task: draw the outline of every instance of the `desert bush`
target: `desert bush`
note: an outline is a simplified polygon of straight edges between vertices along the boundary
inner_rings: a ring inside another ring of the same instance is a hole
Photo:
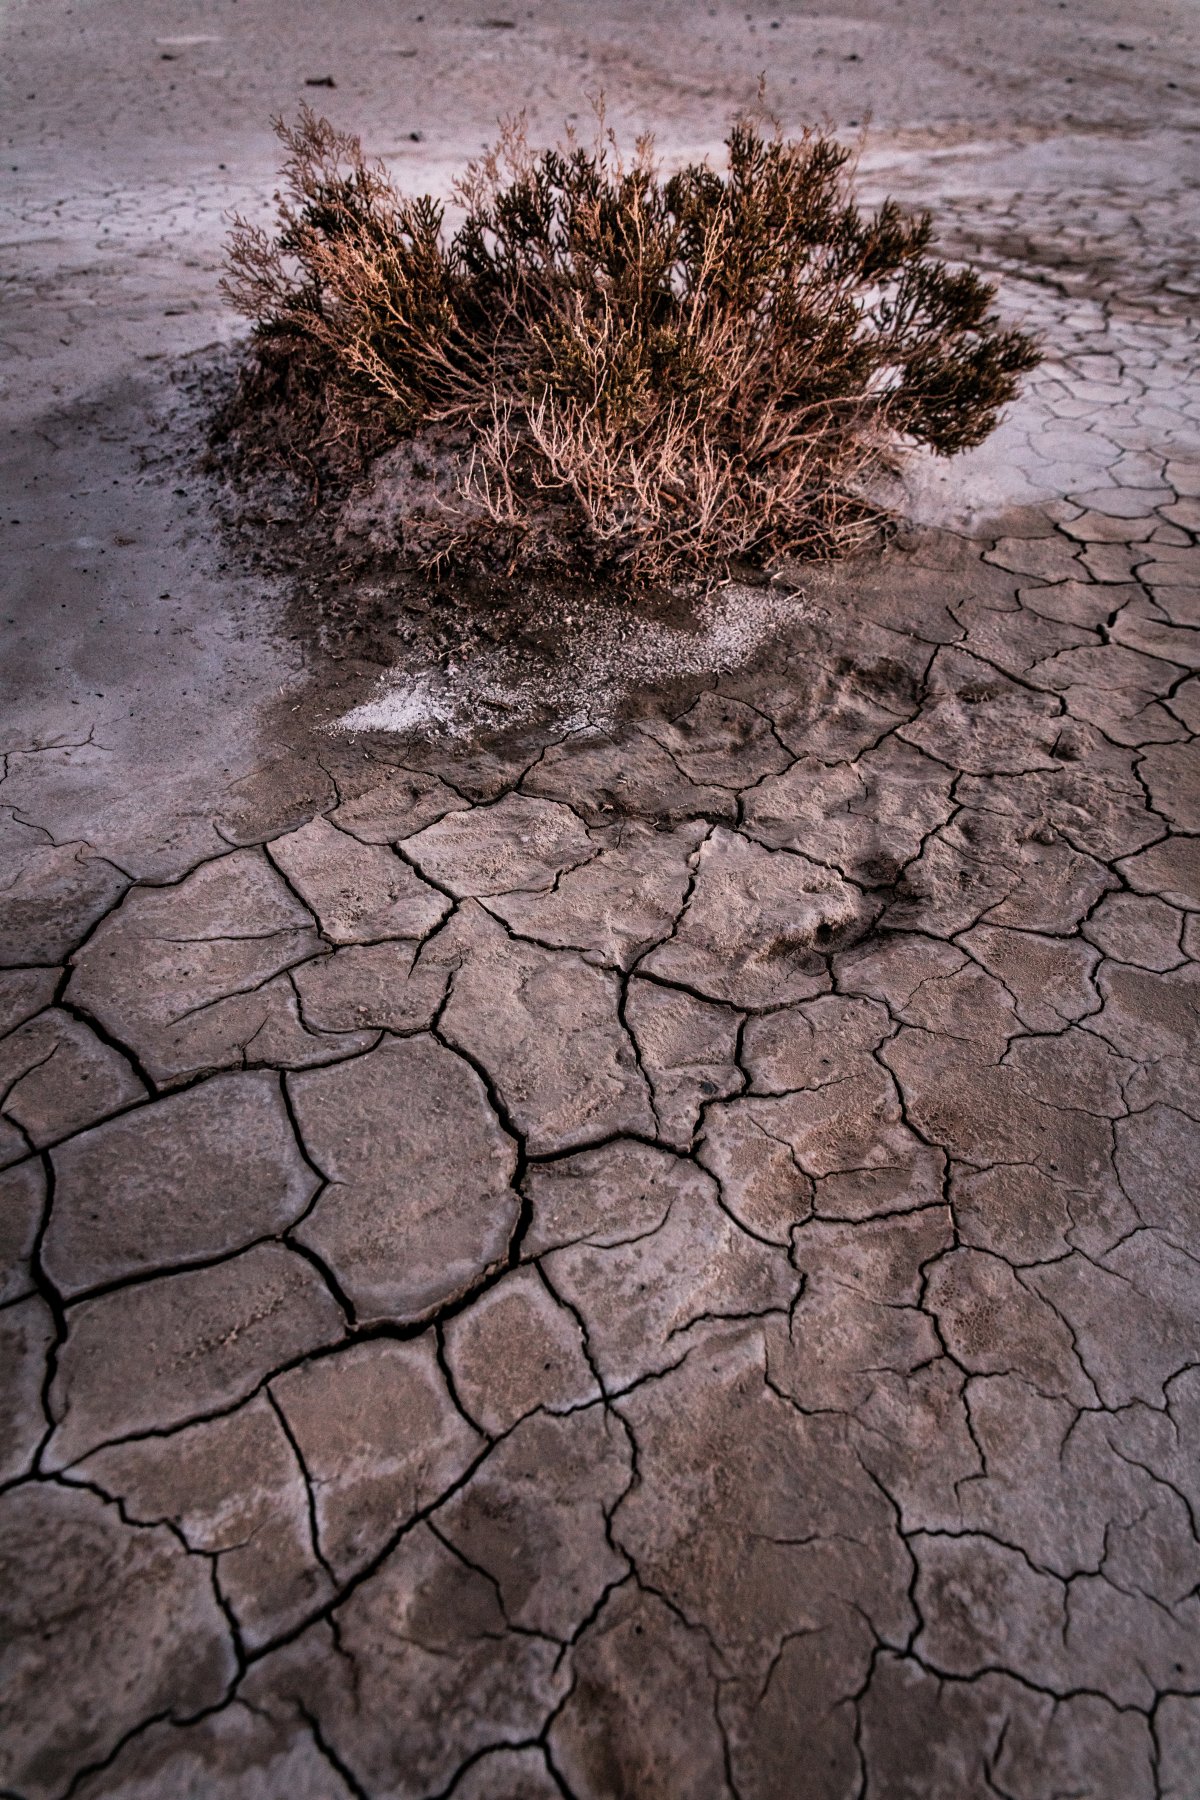
[[[602,121],[594,143],[534,152],[519,121],[456,184],[463,219],[452,232],[436,199],[404,196],[358,141],[305,109],[295,125],[275,122],[286,152],[273,230],[234,221],[225,293],[254,324],[246,408],[289,456],[367,459],[401,439],[417,437],[458,467],[450,498],[404,533],[417,552],[580,565],[638,580],[843,550],[878,519],[866,495],[872,473],[906,443],[948,455],[982,441],[1038,354],[1030,337],[999,325],[989,284],[932,256],[930,216],[907,216],[890,200],[868,215],[854,201],[850,152],[813,130],[792,141],[745,118],[729,131],[725,172],[695,162],[664,177],[648,137],[626,159]]]

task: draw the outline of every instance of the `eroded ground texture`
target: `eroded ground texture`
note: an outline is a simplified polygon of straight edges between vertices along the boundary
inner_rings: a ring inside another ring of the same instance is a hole
[[[113,393],[47,414],[18,366],[13,516],[36,521],[13,614],[33,646],[6,734],[0,933],[0,1220],[3,1250],[0,1788],[22,1800],[425,1800],[645,1800],[1188,1800],[1200,1790],[1200,781],[1200,413],[1194,369],[1195,210],[1164,36],[1096,10],[1064,35],[1044,85],[1134,33],[1138,80],[1088,132],[994,134],[981,150],[913,147],[886,106],[870,167],[900,192],[940,196],[954,242],[1006,276],[1005,304],[1044,330],[1048,361],[992,446],[960,468],[913,475],[911,525],[884,554],[799,581],[789,621],[757,663],[638,704],[624,723],[484,744],[305,731],[310,680],[270,637],[271,590],[229,569],[200,500],[173,513],[174,473],[124,482],[137,439]],[[83,278],[32,202],[22,255],[46,260],[28,332]],[[135,648],[105,667],[97,595]],[[109,301],[134,265],[115,256],[87,276]],[[119,373],[130,324],[118,306],[105,353]],[[536,49],[561,95],[568,50]],[[176,693],[200,677],[208,724]],[[871,52],[871,14],[846,39]],[[300,723],[283,738],[276,689]]]

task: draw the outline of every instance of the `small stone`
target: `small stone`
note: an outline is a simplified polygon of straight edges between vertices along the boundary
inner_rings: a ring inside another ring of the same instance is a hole
[[[214,1595],[210,1569],[202,1559],[190,1557],[167,1528],[137,1529],[122,1523],[116,1507],[87,1492],[50,1484],[27,1484],[0,1495],[0,1641],[4,1642],[7,1725],[0,1761],[0,1784],[37,1800],[57,1800],[82,1768],[104,1761],[133,1730],[156,1715],[183,1718],[219,1704],[237,1672],[228,1626]]]
[[[54,1206],[42,1250],[43,1265],[60,1292],[69,1297],[97,1285],[191,1261],[217,1257],[286,1230],[301,1213],[320,1183],[298,1148],[275,1074],[261,1072],[217,1077],[83,1133],[52,1152],[55,1180]]]
[[[288,1078],[297,1120],[308,1153],[329,1182],[295,1234],[327,1261],[361,1322],[415,1322],[466,1291],[504,1259],[518,1215],[518,1200],[509,1183],[517,1160],[515,1146],[492,1112],[483,1083],[472,1067],[427,1035],[386,1041],[365,1057]]]
[[[276,1378],[271,1388],[299,1447],[313,1490],[321,1553],[342,1582],[361,1571],[417,1513],[430,1507],[457,1481],[483,1447],[483,1440],[454,1407],[438,1364],[431,1333],[406,1343],[377,1339],[311,1361]]]
[[[405,842],[405,853],[430,879],[460,898],[549,888],[560,873],[590,861],[598,849],[571,808],[521,794],[509,794],[493,805],[477,807],[466,813],[452,813]]]
[[[551,1296],[541,1279],[531,1269],[517,1269],[478,1298],[471,1307],[448,1321],[444,1329],[446,1356],[457,1391],[467,1412],[488,1434],[498,1437],[535,1408],[552,1411],[580,1406],[599,1395],[596,1381],[586,1359],[581,1328],[574,1316]]]
[[[57,1426],[45,1453],[48,1467],[61,1469],[111,1438],[165,1429],[246,1398],[270,1371],[338,1338],[344,1330],[344,1315],[308,1261],[279,1245],[261,1245],[210,1268],[162,1276],[78,1303],[68,1314],[68,1340],[60,1350],[48,1405]]]
[[[367,943],[396,938],[423,938],[446,916],[451,904],[386,846],[362,843],[320,818],[268,845],[270,858],[317,915],[323,934],[335,944]]]

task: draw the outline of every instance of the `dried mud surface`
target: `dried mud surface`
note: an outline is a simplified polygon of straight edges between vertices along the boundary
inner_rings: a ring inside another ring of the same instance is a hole
[[[1195,378],[1194,201],[1170,120],[1052,139],[1039,122],[973,158],[892,142],[877,152],[890,187],[944,195],[954,241],[994,267],[1047,340],[1047,362],[995,440],[967,464],[912,473],[909,524],[882,554],[797,579],[767,652],[707,676],[645,677],[617,696],[564,674],[560,710],[507,735],[330,732],[332,665],[289,638],[286,598],[232,565],[199,498],[177,500],[110,371],[19,491],[34,517],[111,504],[108,587],[87,586],[48,528],[30,547],[22,626],[63,593],[64,694],[32,674],[7,730],[0,796],[0,1411],[0,1789],[23,1800],[292,1795],[298,1800],[610,1800],[784,1800],[1189,1800],[1200,1755],[1200,1091],[1200,405]],[[113,642],[160,580],[196,642],[111,669],[71,733],[54,707],[84,701],[105,641],[87,608],[128,583]],[[144,446],[144,485],[106,502],[107,464],[71,434],[84,411],[114,434],[111,467]],[[414,673],[402,656],[336,677],[341,712]],[[1164,76],[1143,44],[1129,92],[1147,112]],[[193,718],[173,692],[199,672],[205,702]],[[452,692],[465,717],[478,697],[468,668]]]

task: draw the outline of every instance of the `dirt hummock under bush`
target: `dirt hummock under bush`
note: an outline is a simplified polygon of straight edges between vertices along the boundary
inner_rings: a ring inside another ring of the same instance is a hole
[[[664,177],[647,137],[626,157],[600,117],[594,142],[535,153],[519,120],[455,185],[456,229],[437,200],[404,196],[360,144],[305,108],[295,126],[276,122],[286,153],[273,228],[234,222],[226,294],[253,325],[250,340],[215,412],[211,460],[224,482],[223,510],[246,555],[288,575],[296,630],[332,668],[330,720],[350,729],[455,734],[538,724],[606,725],[633,688],[705,677],[746,663],[797,616],[799,566],[875,543],[889,530],[889,491],[906,450],[948,456],[983,441],[1039,354],[1031,336],[1001,326],[988,283],[931,255],[932,220],[886,201],[871,214],[856,204],[850,152],[819,131],[791,140],[746,117],[730,128],[725,172],[694,162]]]
[[[285,627],[319,678],[309,699],[319,723],[341,730],[471,739],[542,727],[607,729],[630,710],[632,696],[689,691],[722,672],[743,667],[789,630],[806,609],[799,564],[769,575],[749,568],[715,582],[643,583],[635,587],[578,571],[446,567],[433,573],[415,564],[388,531],[396,454],[379,457],[357,480],[334,479],[306,488],[291,468],[248,467],[230,440],[217,438],[206,457],[215,503],[233,556],[282,585]],[[223,415],[236,375],[228,365],[192,374],[202,405]]]

